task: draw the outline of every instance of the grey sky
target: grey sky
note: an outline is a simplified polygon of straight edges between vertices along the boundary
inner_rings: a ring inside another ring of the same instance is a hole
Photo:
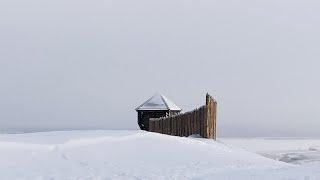
[[[218,124],[219,136],[320,136],[320,97],[319,72],[320,62],[320,2],[316,0],[265,0],[261,1],[249,0],[220,1],[170,0],[153,1],[147,0],[89,0],[0,0],[0,127],[2,131],[28,129],[66,129],[70,128],[137,129],[135,107],[157,92],[161,92],[185,110],[190,110],[203,104],[207,91],[217,99],[219,104]]]

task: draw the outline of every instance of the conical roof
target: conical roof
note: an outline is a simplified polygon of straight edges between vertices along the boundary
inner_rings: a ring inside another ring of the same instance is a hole
[[[135,109],[138,111],[139,110],[167,110],[179,111],[183,110],[176,105],[170,100],[168,98],[161,94],[156,94],[153,96],[145,102]]]

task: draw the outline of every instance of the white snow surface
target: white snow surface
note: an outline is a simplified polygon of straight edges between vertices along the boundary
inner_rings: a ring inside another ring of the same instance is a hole
[[[141,131],[62,131],[60,132],[51,132],[20,134],[4,134],[0,135],[0,171],[1,179],[24,179],[37,180],[48,179],[52,180],[56,179],[62,180],[66,179],[71,180],[94,179],[98,180],[111,179],[273,179],[320,179],[320,167],[316,164],[309,164],[305,166],[290,164],[270,159],[254,153],[235,147],[211,140],[199,138],[189,138],[169,136]]]
[[[246,150],[257,153],[269,158],[290,163],[297,164],[311,164],[320,163],[320,138],[316,139],[317,138],[224,138],[220,140],[227,144],[232,145],[236,147],[240,147]]]

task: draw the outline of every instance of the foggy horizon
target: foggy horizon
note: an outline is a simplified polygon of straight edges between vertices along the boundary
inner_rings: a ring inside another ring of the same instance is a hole
[[[320,48],[320,2],[311,0],[301,1],[296,0],[244,1],[165,1],[104,1],[62,0],[50,1],[32,0],[28,1],[10,0],[0,0],[0,132],[85,129],[138,129],[136,107],[156,93],[162,93],[186,112],[205,104],[205,96],[207,92],[218,101],[217,129],[218,137],[320,137],[319,84]]]

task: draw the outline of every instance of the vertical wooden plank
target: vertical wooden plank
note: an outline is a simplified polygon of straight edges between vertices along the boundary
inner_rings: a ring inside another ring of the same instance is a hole
[[[186,122],[185,129],[185,135],[186,137],[189,136],[189,127],[190,125],[188,119],[188,114],[186,114],[185,119],[185,124]]]
[[[207,138],[208,138],[208,133],[209,135],[208,129],[209,131],[208,126],[208,115],[207,117],[208,113],[208,109],[207,106],[204,106],[203,111],[203,119],[204,125],[203,123],[204,128],[203,126],[204,130],[204,137]]]
[[[212,98],[210,96],[211,101],[210,99],[211,103],[210,101],[210,122],[209,120],[210,124],[210,138],[213,139],[214,139],[214,103]]]
[[[217,129],[216,125],[217,119],[217,103],[214,99],[213,112],[213,137],[216,141],[217,135]]]
[[[206,106],[207,108],[206,113],[207,133],[207,138],[216,139],[216,106],[216,102],[208,93],[206,96]]]
[[[171,117],[171,135],[174,135],[174,119],[175,118]]]
[[[166,134],[166,118],[163,118],[163,134]]]
[[[210,131],[211,131],[210,127],[211,115],[211,111],[210,113],[211,109],[211,103],[209,95],[206,95],[209,97],[207,101],[208,101],[206,107],[206,112],[205,110],[206,116],[206,120],[207,128],[206,126],[207,131],[207,135],[206,138],[210,138]]]
[[[165,118],[165,134],[168,134],[168,127],[169,129],[168,122],[168,118]]]
[[[181,136],[185,136],[185,120],[184,116],[181,116],[181,127],[182,133],[181,131]]]
[[[179,126],[180,126],[179,123],[179,116],[177,116],[176,119],[176,136],[179,136],[179,129],[180,131]]]
[[[171,120],[172,116],[169,116],[168,119],[169,119],[168,124],[169,122],[169,129],[168,132],[169,130],[168,134],[171,135],[172,129],[172,121]]]
[[[161,126],[160,130],[163,135],[163,118],[161,118],[160,121],[160,128]]]
[[[166,131],[165,127],[166,129],[165,123],[165,119],[167,118],[162,118],[162,134],[165,134],[165,129]]]
[[[189,125],[188,120],[188,116],[187,115],[184,117],[185,121],[185,133],[184,131],[185,134],[183,135],[187,137],[188,135],[188,127]]]
[[[157,121],[154,121],[154,132],[157,132]]]
[[[182,135],[181,131],[182,132],[181,128],[182,130],[181,125],[182,125],[181,122],[181,117],[179,116],[177,117],[178,119],[177,123],[178,121],[177,125],[178,129],[178,136],[181,136]]]
[[[193,116],[194,119],[196,131],[196,134],[199,134],[200,132],[197,119],[196,118],[196,110],[194,113],[194,118]]]
[[[188,117],[190,125],[189,129],[190,127],[189,132],[189,134],[192,135],[193,133],[192,134],[193,130],[193,125],[191,119],[191,115],[190,117],[191,113],[189,113]]]
[[[162,118],[162,134],[165,134],[165,118]]]
[[[201,122],[202,136],[203,137],[205,138],[205,123],[204,110],[205,110],[203,106],[201,109],[201,114],[200,119],[201,117]]]
[[[189,116],[191,125],[191,133],[194,134],[195,134],[195,126],[193,118],[193,112],[191,112]]]
[[[160,133],[159,128],[159,120],[157,120],[156,123],[156,132],[159,133]]]
[[[157,132],[160,133],[161,133],[161,126],[160,121],[162,120],[158,120],[157,123]]]
[[[201,136],[205,138],[206,138],[206,124],[205,120],[206,122],[205,111],[205,107],[202,107],[201,110],[201,117],[200,115],[201,123],[201,127],[202,135]]]
[[[197,114],[197,118],[199,119],[199,123],[200,135],[203,136],[203,119],[201,118],[202,116],[201,117],[202,109],[203,108],[200,108]]]
[[[193,113],[193,117],[192,117],[194,122],[195,130],[196,133],[194,134],[199,134],[199,130],[197,125],[196,114],[196,110],[195,109]]]
[[[165,118],[165,125],[166,123],[165,130],[165,134],[169,134],[169,125],[168,121],[169,123],[169,118]]]
[[[153,122],[150,118],[149,123],[149,131],[152,132],[153,132],[153,128],[152,127]]]
[[[162,129],[161,124],[161,118],[159,118],[158,122],[157,120],[158,127],[158,131],[157,129],[158,133],[161,133],[161,127]]]
[[[189,137],[189,129],[190,125],[188,116],[185,117],[186,121],[186,133],[185,131],[187,137],[188,135]]]
[[[175,122],[176,124],[176,118],[174,117],[173,116],[171,120],[172,122],[172,134],[175,135],[176,135],[175,130],[176,132],[176,127]]]
[[[174,122],[174,117],[171,117],[171,135],[174,135],[174,127],[175,129]]]
[[[189,136],[190,134],[190,129],[189,131],[190,127],[190,122],[188,116],[188,115],[185,117],[186,121],[186,136]]]
[[[186,117],[186,125],[187,123],[186,128],[186,136],[189,136],[190,123],[189,120],[189,113],[187,113],[185,119]]]
[[[181,132],[180,136],[184,136],[184,127],[185,123],[184,125],[184,120],[183,116],[180,116],[181,124]]]
[[[197,135],[198,134],[200,134],[200,130],[199,123],[200,123],[198,119],[197,118],[197,114],[198,110],[196,109],[194,112],[194,120],[196,124]]]
[[[155,119],[149,121],[149,130],[150,132],[154,132],[154,120]]]
[[[192,124],[190,114],[189,112],[187,119],[188,117],[188,136],[189,136],[193,134],[192,131]]]
[[[183,136],[183,117],[181,116],[179,117],[180,127],[180,134],[179,132],[180,136]]]
[[[168,121],[169,123],[169,118],[167,116],[165,120],[166,120],[166,134],[169,134],[169,125]]]
[[[200,130],[200,134],[203,138],[203,120],[200,115],[199,117],[198,115],[199,123],[200,121],[199,126]],[[201,116],[202,110],[202,108],[199,109],[199,113]]]

